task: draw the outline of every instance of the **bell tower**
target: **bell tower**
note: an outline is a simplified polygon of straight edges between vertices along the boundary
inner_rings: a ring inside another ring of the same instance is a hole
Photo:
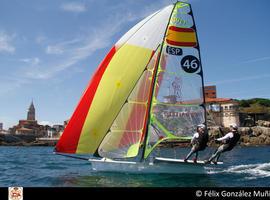
[[[31,103],[31,104],[28,110],[27,116],[27,120],[35,120],[35,108],[33,103],[33,99]]]

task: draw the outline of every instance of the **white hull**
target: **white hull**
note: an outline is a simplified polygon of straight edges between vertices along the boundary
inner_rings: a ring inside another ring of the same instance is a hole
[[[139,174],[144,173],[150,174],[148,173],[155,173],[161,174],[159,173],[174,174],[202,174],[206,173],[207,170],[205,170],[205,165],[202,161],[195,164],[193,161],[183,162],[183,160],[163,158],[155,158],[154,162],[136,162],[122,161],[118,161],[102,158],[104,159],[89,159],[92,165],[92,169],[95,171],[104,172],[112,172],[131,173],[135,173]],[[220,164],[222,163],[217,163]]]

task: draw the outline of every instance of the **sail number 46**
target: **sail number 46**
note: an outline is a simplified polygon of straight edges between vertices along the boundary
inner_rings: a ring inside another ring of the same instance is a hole
[[[182,58],[181,62],[181,66],[184,71],[188,73],[192,73],[196,72],[199,68],[200,67],[200,63],[198,59],[199,58],[197,58],[194,56],[188,55],[190,56],[186,56]]]

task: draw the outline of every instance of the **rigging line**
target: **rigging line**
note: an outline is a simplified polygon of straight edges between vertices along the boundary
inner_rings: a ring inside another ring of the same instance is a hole
[[[87,160],[88,162],[89,158],[80,157],[76,156],[68,155],[70,154],[65,154],[54,152],[52,152],[56,155],[60,155],[61,156],[68,157],[76,159]]]
[[[155,126],[157,125],[152,124],[151,125],[155,131],[156,131],[157,135],[161,135],[161,131]]]
[[[143,150],[141,160],[141,162],[144,158],[144,156],[146,149],[148,134],[148,129],[150,122],[149,114],[151,110],[152,106],[152,101],[154,93],[154,85],[151,86],[153,87],[151,92],[150,95],[151,102],[149,102],[148,110],[146,114],[147,118],[148,117],[145,130],[144,139]],[[173,12],[176,7],[176,3],[175,3],[170,15],[166,28],[164,33],[162,42],[161,47],[159,54],[159,55],[156,68],[154,71],[153,78],[153,85],[156,81],[157,77],[156,77],[158,70],[157,71],[160,62],[163,49],[165,39],[167,31],[168,28],[173,14]]]
[[[111,127],[113,124],[115,120],[119,115],[119,114],[124,106],[128,101],[128,99],[132,93],[136,86],[140,80],[140,79],[145,71],[146,71],[149,64],[156,53],[160,45],[160,43],[154,51],[145,67],[138,79],[134,85],[134,86],[131,90],[129,94],[128,94],[126,99],[116,116],[112,121],[111,125],[109,126],[110,128],[109,128],[98,146],[98,147],[93,155],[97,157],[100,157],[99,153],[98,155],[98,150],[100,146],[100,145],[104,139],[111,130]]]

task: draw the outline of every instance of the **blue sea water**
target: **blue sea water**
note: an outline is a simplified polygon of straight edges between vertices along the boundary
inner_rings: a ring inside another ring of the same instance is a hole
[[[91,165],[88,161],[69,158],[53,154],[53,147],[10,147],[0,146],[0,187],[18,186],[29,187],[221,187],[225,186],[230,187],[249,187],[253,186],[262,187],[270,187],[270,146],[250,147],[237,147],[231,151],[225,153],[221,156],[220,160],[224,162],[223,166],[207,167],[211,171],[206,174],[201,175],[187,174],[181,174],[177,175],[173,174],[134,174],[106,173],[96,172],[91,170]],[[191,148],[179,148],[173,150],[168,148],[161,153],[165,155],[174,154],[179,158],[183,158]],[[205,159],[213,153],[214,148],[209,148],[200,154],[200,159]]]

